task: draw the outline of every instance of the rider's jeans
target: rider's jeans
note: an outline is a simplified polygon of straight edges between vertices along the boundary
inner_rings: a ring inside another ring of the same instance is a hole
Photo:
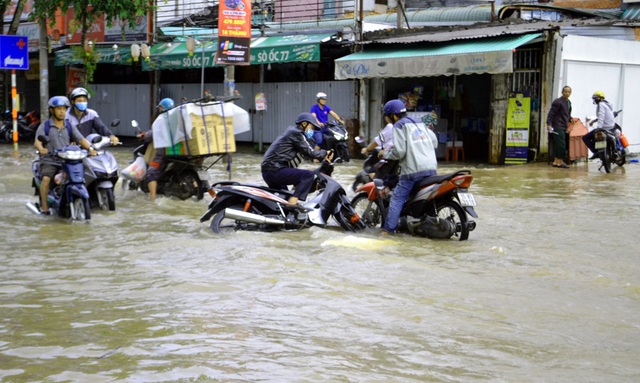
[[[391,198],[387,215],[383,228],[386,231],[394,234],[398,226],[400,215],[403,207],[408,198],[415,183],[429,175],[424,172],[419,173],[417,173],[406,175],[402,175],[397,185],[394,190]],[[434,170],[432,175],[437,174]]]

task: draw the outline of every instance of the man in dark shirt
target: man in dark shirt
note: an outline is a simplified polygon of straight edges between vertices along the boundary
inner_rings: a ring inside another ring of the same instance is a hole
[[[554,152],[554,160],[552,164],[555,167],[568,168],[568,165],[563,161],[567,156],[567,149],[566,132],[568,125],[571,121],[571,102],[568,100],[573,90],[568,86],[564,86],[562,90],[562,96],[553,101],[549,110],[546,122],[548,132],[551,134]]]

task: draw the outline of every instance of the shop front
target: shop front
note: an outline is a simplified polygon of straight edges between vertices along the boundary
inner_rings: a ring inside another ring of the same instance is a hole
[[[386,100],[398,98],[406,103],[410,116],[429,122],[436,118],[435,128],[440,144],[437,150],[438,157],[444,160],[461,159],[479,162],[504,163],[507,142],[507,118],[508,100],[511,93],[538,100],[537,90],[539,82],[539,56],[535,64],[527,63],[528,69],[536,68],[536,75],[525,79],[517,73],[523,65],[516,50],[526,45],[528,50],[540,40],[541,32],[488,38],[459,40],[440,43],[423,43],[408,45],[401,49],[379,46],[346,56],[336,60],[335,79],[359,79],[362,87],[375,89],[368,92],[360,92],[369,98],[359,104],[368,106],[369,110],[364,114],[371,123],[367,124],[367,137],[377,133],[380,125],[376,123],[380,118],[379,109]],[[539,102],[531,101],[537,113]],[[539,120],[539,114],[531,120]],[[527,148],[523,154],[527,158]]]

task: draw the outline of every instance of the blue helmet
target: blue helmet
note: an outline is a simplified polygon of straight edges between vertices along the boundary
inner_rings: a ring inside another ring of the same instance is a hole
[[[295,122],[296,125],[300,125],[301,123],[306,121],[314,126],[314,129],[319,130],[320,128],[316,119],[313,115],[313,114],[306,112],[308,113],[301,113],[297,118]]]
[[[383,108],[383,115],[388,116],[386,115],[397,114],[405,113],[407,112],[405,104],[400,100],[396,99],[395,100],[391,100],[386,103]]]
[[[174,108],[175,106],[173,99],[169,98],[163,98],[157,106],[157,108],[161,107],[165,109],[163,110],[168,110]]]
[[[59,107],[61,106],[65,106],[66,108],[70,108],[70,103],[68,98],[64,96],[54,96],[49,99],[48,103],[48,107],[51,108]]]

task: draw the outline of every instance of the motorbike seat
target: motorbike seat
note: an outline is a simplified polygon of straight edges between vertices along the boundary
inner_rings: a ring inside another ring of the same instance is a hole
[[[418,191],[427,186],[449,180],[457,176],[471,174],[471,170],[460,170],[452,173],[441,175],[430,176],[423,179],[415,184],[410,194],[415,195]]]

